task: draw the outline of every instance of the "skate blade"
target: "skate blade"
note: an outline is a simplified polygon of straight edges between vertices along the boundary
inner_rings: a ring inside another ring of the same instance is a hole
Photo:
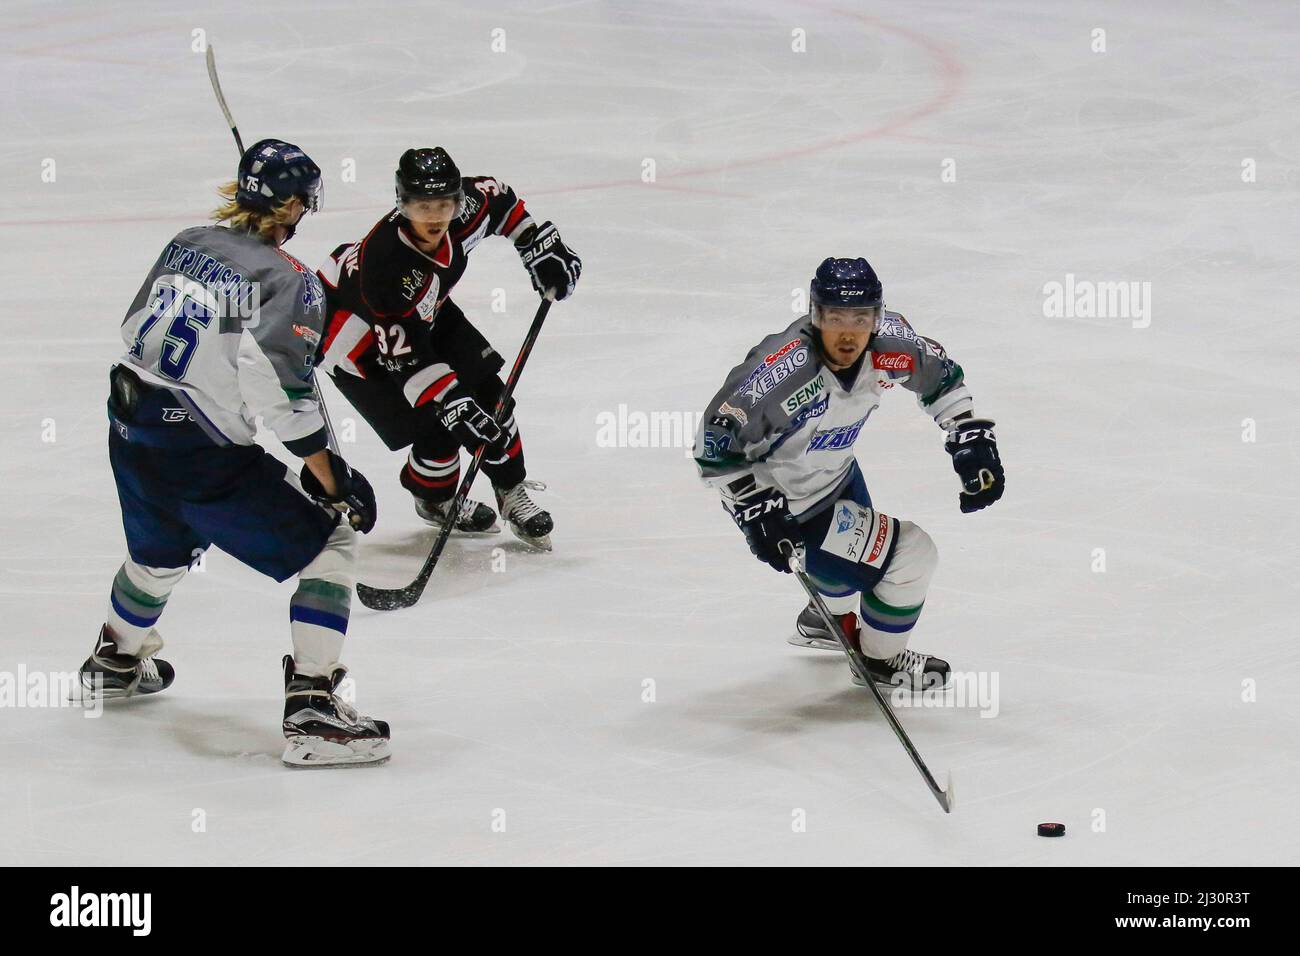
[[[142,691],[138,689],[128,692],[124,688],[113,687],[103,688],[98,690],[92,686],[87,686],[83,680],[80,686],[71,688],[67,700],[71,703],[90,703],[114,700],[125,700],[157,696],[163,690],[153,691]]]
[[[787,643],[794,646],[811,649],[834,651],[843,651],[842,647],[838,640],[820,638],[807,635],[797,631],[787,638]]]
[[[923,687],[905,686],[877,678],[875,682],[876,686],[884,690],[901,690],[915,695],[919,695],[932,691],[940,691],[947,690],[951,684],[951,676],[942,684],[933,684]],[[856,686],[865,687],[867,683],[851,671],[851,682]]]
[[[495,521],[491,527],[478,531],[466,530],[456,527],[453,528],[453,533],[459,536],[474,538],[487,537],[493,535],[500,534],[502,531],[501,525]],[[441,530],[443,526],[442,522],[437,521],[425,518],[420,518],[426,525],[437,530]]]
[[[516,538],[533,549],[540,552],[552,552],[552,544],[549,534],[538,538],[532,537],[511,525],[511,530]]]
[[[352,740],[347,743],[330,741],[318,736],[298,736],[288,738],[282,760],[283,765],[297,769],[317,769],[359,766],[376,766],[387,762],[391,756],[388,739],[375,739]]]

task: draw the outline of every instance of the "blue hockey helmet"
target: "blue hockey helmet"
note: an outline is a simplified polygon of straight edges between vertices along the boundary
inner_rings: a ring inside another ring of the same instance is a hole
[[[883,286],[874,270],[865,258],[831,258],[824,259],[817,269],[810,286],[810,307],[815,325],[820,322],[820,313],[823,308],[872,310],[872,319],[883,306]]]
[[[264,139],[249,147],[242,156],[239,164],[236,199],[240,204],[255,209],[267,211],[295,196],[300,197],[309,213],[320,209],[321,189],[321,170],[298,146],[276,139]]]

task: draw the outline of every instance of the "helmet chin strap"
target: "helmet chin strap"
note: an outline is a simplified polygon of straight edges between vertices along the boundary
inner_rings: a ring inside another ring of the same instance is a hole
[[[297,226],[307,214],[307,209],[304,208],[297,221],[289,225],[283,227],[286,231],[285,237],[280,243],[281,246],[293,238],[296,233]]]

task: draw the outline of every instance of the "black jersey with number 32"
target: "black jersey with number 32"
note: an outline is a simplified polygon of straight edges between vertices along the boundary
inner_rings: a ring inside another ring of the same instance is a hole
[[[468,253],[486,236],[517,237],[533,222],[512,188],[489,176],[464,177],[465,204],[432,256],[419,249],[404,217],[395,209],[377,223],[361,241],[338,246],[318,271],[326,290],[327,318],[321,364],[327,371],[369,378],[384,374],[398,381],[412,407],[439,400],[457,383],[457,355],[487,354],[491,348],[455,308],[443,309],[451,291],[465,271]]]

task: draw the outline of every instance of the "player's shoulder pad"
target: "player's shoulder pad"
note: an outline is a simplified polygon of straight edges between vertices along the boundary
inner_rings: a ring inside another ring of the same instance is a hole
[[[341,284],[355,275],[357,268],[357,243],[342,243],[330,252],[317,269],[317,274],[326,285],[327,292],[337,292]]]
[[[937,343],[918,334],[903,315],[885,310],[878,320],[870,346],[873,367],[888,373],[893,377],[905,377],[915,371],[920,363],[929,357],[944,358],[942,349]]]
[[[401,215],[394,209],[370,231],[360,244],[358,259],[360,293],[364,305],[378,317],[391,318],[403,316],[412,310],[420,297],[420,292],[428,283],[432,268],[422,255],[403,241],[400,232]]]
[[[820,374],[821,363],[813,338],[813,331],[800,319],[785,330],[765,337],[748,355],[745,362],[734,373],[732,395],[744,406],[753,409],[777,406]]]
[[[490,200],[494,197],[506,193],[510,187],[496,177],[484,175],[462,177],[462,189],[467,198],[476,197],[481,201]]]

